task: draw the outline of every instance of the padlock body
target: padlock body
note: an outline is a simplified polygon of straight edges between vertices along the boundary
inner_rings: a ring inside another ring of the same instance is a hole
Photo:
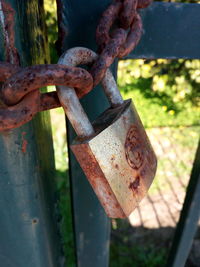
[[[110,108],[103,112],[93,124],[96,134],[88,140],[83,140],[76,138],[71,146],[71,148],[94,190],[98,197],[108,216],[114,218],[122,218],[130,215],[144,196],[146,195],[155,175],[157,164],[156,157],[145,131],[137,112],[131,100],[126,100],[123,104],[115,108]]]

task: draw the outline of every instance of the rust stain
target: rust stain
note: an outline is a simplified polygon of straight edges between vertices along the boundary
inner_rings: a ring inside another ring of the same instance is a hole
[[[114,218],[122,218],[126,217],[120,205],[107,180],[91,150],[88,144],[82,143],[83,144],[78,143],[77,145],[76,141],[71,147],[71,148],[88,179],[91,185],[99,199],[106,212],[109,217]]]
[[[19,71],[21,69],[18,65],[5,62],[0,62],[0,81],[3,82],[10,77],[15,73]]]
[[[128,122],[128,120],[126,116],[123,116],[122,118],[124,126],[126,127],[126,126]]]
[[[137,4],[137,8],[140,9],[141,8],[145,8],[149,6],[153,1],[154,0],[139,0]]]
[[[130,27],[133,20],[136,14],[137,4],[138,6],[138,0],[124,0],[123,3],[123,7],[122,11],[120,15],[120,26],[125,29],[128,29]]]
[[[113,63],[115,59],[118,55],[120,51],[121,46],[123,45],[126,39],[127,35],[126,31],[120,27],[113,32],[113,38],[110,39],[105,48],[101,53],[97,60],[95,62],[92,66],[90,72],[92,75],[94,82],[94,87],[102,80],[105,75],[107,68]]]
[[[32,221],[33,226],[34,225],[39,223],[39,220],[37,218],[33,218]]]
[[[115,159],[115,155],[112,155],[111,160],[112,161],[116,160]]]
[[[137,177],[136,177],[135,181],[130,183],[129,185],[129,189],[131,189],[133,191],[137,190],[140,185],[140,180],[139,176]]]
[[[120,52],[119,50],[118,57],[120,58],[124,57],[128,54],[136,47],[140,40],[142,35],[142,20],[139,14],[136,14],[136,15],[133,20],[133,22],[130,28],[130,30],[127,36],[126,42],[120,47]]]
[[[36,113],[37,113],[39,109],[40,97],[39,91],[34,91],[25,96],[24,99],[19,104],[9,107],[3,108],[5,107],[0,108],[0,131],[3,131],[19,127],[24,124],[31,120]]]
[[[63,85],[77,88],[77,94],[79,98],[88,93],[93,87],[93,80],[91,75],[85,70],[81,68],[77,67],[71,67],[59,64],[48,64],[44,65],[37,65],[24,68],[17,72],[7,79],[3,85],[1,92],[1,97],[5,104],[9,105],[13,105],[18,103],[25,95],[42,87],[50,85]]]
[[[119,169],[119,165],[117,164],[115,164],[115,168],[118,169]]]
[[[125,153],[128,164],[134,169],[137,170],[141,168],[143,164],[144,160],[144,151],[145,145],[141,137],[140,133],[138,129],[135,125],[132,125],[129,129],[129,130],[127,134],[125,145]]]
[[[24,153],[26,153],[28,142],[25,138],[26,132],[22,132],[22,146],[21,151]]]
[[[94,85],[96,86],[102,79],[104,75],[106,70],[113,62],[116,57],[121,58],[129,54],[137,45],[142,35],[142,21],[137,9],[147,7],[153,0],[125,0],[123,1],[116,1],[113,3],[111,3],[103,13],[98,24],[96,32],[96,40],[99,47],[98,51],[100,54],[98,59],[93,65],[91,69],[91,73],[94,79]],[[112,26],[115,25],[115,27]]]
[[[0,3],[0,20],[4,34],[4,39],[6,54],[6,61],[10,62],[11,63],[19,65],[20,64],[18,51],[17,50],[15,46],[15,33],[14,29],[15,19],[15,11],[9,3],[3,0],[1,0]]]

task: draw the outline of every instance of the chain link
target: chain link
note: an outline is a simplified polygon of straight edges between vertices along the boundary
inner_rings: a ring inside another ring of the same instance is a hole
[[[70,67],[57,64],[39,65],[21,68],[16,65],[5,63],[0,63],[0,81],[5,81],[2,86],[0,93],[0,97],[2,101],[0,112],[0,131],[6,130],[18,127],[30,121],[34,115],[38,112],[55,108],[61,106],[56,92],[45,93],[41,93],[36,89],[50,85],[64,85],[74,87],[79,98],[83,97],[86,94],[93,88],[93,78],[86,70],[76,67]]]
[[[105,74],[107,68],[112,64],[116,57],[121,58],[126,56],[135,48],[139,41],[142,35],[142,21],[137,9],[146,7],[153,1],[149,0],[116,0],[104,11],[97,27],[96,36],[96,41],[99,47],[99,57],[93,65],[90,71],[93,77],[95,86],[101,81]]]
[[[0,97],[1,101],[0,110],[0,131],[16,128],[30,121],[37,112],[47,110],[61,106],[56,92],[44,93],[42,95],[38,89],[50,85],[62,85],[74,87],[79,98],[85,95],[103,79],[106,71],[116,58],[122,58],[128,55],[137,45],[142,35],[142,21],[137,9],[146,8],[153,0],[116,0],[109,5],[102,15],[96,31],[96,40],[98,47],[99,56],[93,64],[89,72],[81,68],[54,64],[38,65],[22,68],[17,65],[4,62],[0,62],[0,82],[4,82],[0,91]]]

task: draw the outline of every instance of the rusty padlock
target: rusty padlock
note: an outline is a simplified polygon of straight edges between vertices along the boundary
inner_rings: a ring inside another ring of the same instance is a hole
[[[111,107],[104,111],[91,125],[81,105],[74,89],[64,86],[57,86],[58,96],[66,114],[78,136],[71,145],[72,150],[106,212],[109,217],[116,218],[122,218],[130,215],[133,210],[138,206],[138,202],[146,195],[147,191],[151,184],[155,175],[157,163],[156,157],[150,143],[140,119],[134,106],[130,99],[123,101],[111,72],[108,69],[105,76],[102,81],[102,85],[110,103]],[[91,50],[84,48],[74,48],[67,51],[59,60],[58,64],[65,64],[71,66],[90,63],[96,59],[97,55]]]

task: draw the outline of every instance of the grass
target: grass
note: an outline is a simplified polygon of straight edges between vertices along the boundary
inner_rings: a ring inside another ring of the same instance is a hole
[[[200,108],[192,106],[191,102],[181,103],[174,105],[168,97],[163,94],[158,93],[151,90],[150,86],[150,82],[146,81],[146,79],[141,79],[141,81],[136,81],[126,85],[126,90],[119,82],[119,88],[121,91],[124,99],[131,98],[133,101],[144,125],[147,128],[157,127],[172,126],[176,127],[183,126],[200,125]]]
[[[110,267],[159,267],[164,266],[164,263],[166,259],[166,250],[163,248],[155,248],[155,247],[151,245],[143,246],[134,246],[122,242],[116,241],[111,243]]]
[[[73,231],[72,215],[71,204],[70,191],[69,180],[68,171],[66,170],[61,171],[57,170],[56,169],[57,190],[59,193],[59,209],[62,217],[60,225],[61,235],[61,239],[63,247],[63,251],[66,259],[67,265],[69,267],[74,267],[75,265],[75,249]]]
[[[55,157],[56,175],[57,189],[59,197],[59,208],[61,216],[61,220],[60,227],[62,239],[63,248],[67,263],[67,266],[71,267],[75,267],[75,249],[73,232],[72,213],[71,206],[70,187],[68,171],[68,158],[67,151],[66,136],[65,117],[62,108],[58,108],[58,109],[50,111],[51,115],[53,135],[53,140]]]

